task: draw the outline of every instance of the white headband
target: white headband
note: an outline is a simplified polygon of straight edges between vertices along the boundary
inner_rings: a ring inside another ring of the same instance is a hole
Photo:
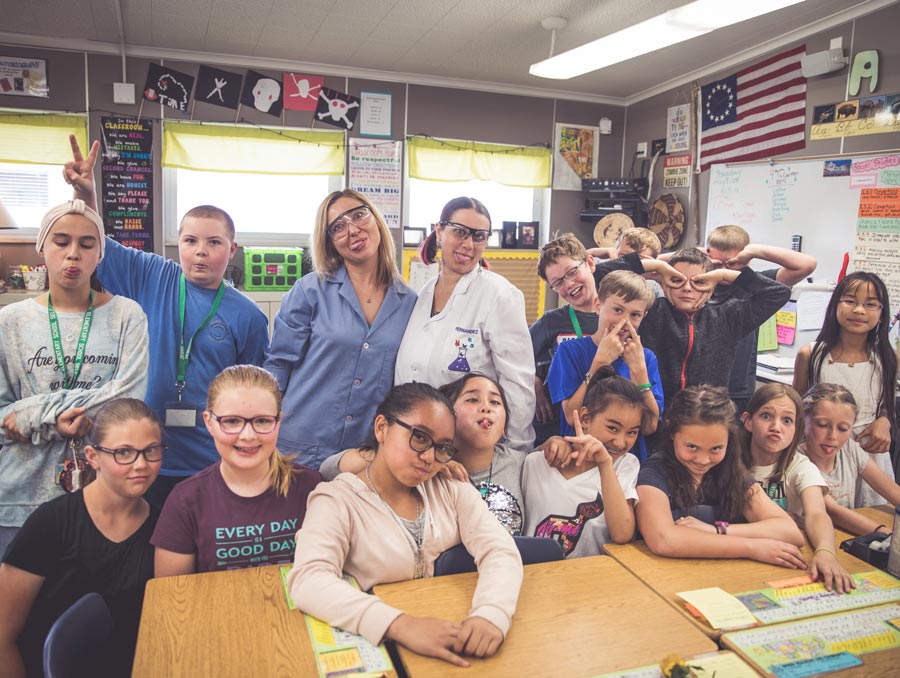
[[[79,214],[87,219],[97,227],[99,241],[100,255],[101,259],[105,252],[105,232],[102,219],[96,211],[85,204],[83,200],[75,199],[52,208],[43,216],[35,247],[37,252],[41,253],[46,239],[53,224],[60,218],[69,214]]]

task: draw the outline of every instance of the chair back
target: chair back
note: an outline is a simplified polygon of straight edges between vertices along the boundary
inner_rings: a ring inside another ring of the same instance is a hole
[[[546,538],[525,536],[513,536],[514,540],[522,558],[523,565],[563,560],[565,555],[563,547],[558,541]],[[474,559],[461,543],[440,554],[434,564],[434,576],[440,576],[477,571]]]
[[[85,674],[112,632],[113,622],[110,612],[102,596],[94,591],[86,594],[69,607],[53,624],[44,643],[43,654],[43,662],[45,678],[71,678]]]

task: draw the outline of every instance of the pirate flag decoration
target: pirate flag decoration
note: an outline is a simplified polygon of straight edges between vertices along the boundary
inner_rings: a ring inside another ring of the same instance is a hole
[[[284,90],[284,109],[291,110],[314,111],[316,109],[320,91],[324,84],[324,77],[307,75],[300,73],[293,73],[285,72],[283,76]]]
[[[241,98],[241,104],[275,116],[280,116],[283,108],[282,91],[281,83],[274,79],[254,71],[248,70],[245,78],[243,92]]]
[[[184,112],[188,112],[188,105],[195,80],[193,76],[151,62],[149,66],[142,98],[152,102],[157,102],[167,107]]]
[[[352,129],[358,115],[360,103],[359,98],[324,87],[319,93],[319,100],[316,109],[316,118],[327,124],[349,130]]]
[[[198,74],[195,100],[220,106],[234,110],[238,107],[241,90],[242,75],[217,69],[203,65],[200,65]]]

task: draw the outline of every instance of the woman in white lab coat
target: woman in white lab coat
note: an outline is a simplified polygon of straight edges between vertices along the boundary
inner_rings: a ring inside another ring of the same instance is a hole
[[[491,220],[487,208],[475,198],[459,197],[446,204],[433,231],[421,246],[419,254],[424,263],[440,262],[440,273],[422,289],[406,329],[396,361],[395,384],[413,381],[425,382],[437,387],[450,382],[469,372],[480,372],[499,382],[506,394],[510,405],[508,428],[509,445],[517,449],[531,452],[534,435],[531,423],[534,411],[534,363],[522,292],[503,277],[488,270],[482,255],[491,231]]]

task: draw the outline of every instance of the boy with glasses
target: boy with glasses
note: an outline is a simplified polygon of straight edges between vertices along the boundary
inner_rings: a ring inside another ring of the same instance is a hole
[[[592,335],[597,331],[598,317],[596,312],[597,292],[593,279],[595,262],[583,245],[573,234],[567,233],[549,242],[541,248],[537,269],[539,277],[568,304],[564,306],[549,310],[529,328],[535,359],[536,374],[534,383],[536,399],[535,422],[536,444],[540,444],[550,436],[558,434],[560,430],[559,411],[553,407],[545,383],[550,366],[559,345],[565,341]]]

